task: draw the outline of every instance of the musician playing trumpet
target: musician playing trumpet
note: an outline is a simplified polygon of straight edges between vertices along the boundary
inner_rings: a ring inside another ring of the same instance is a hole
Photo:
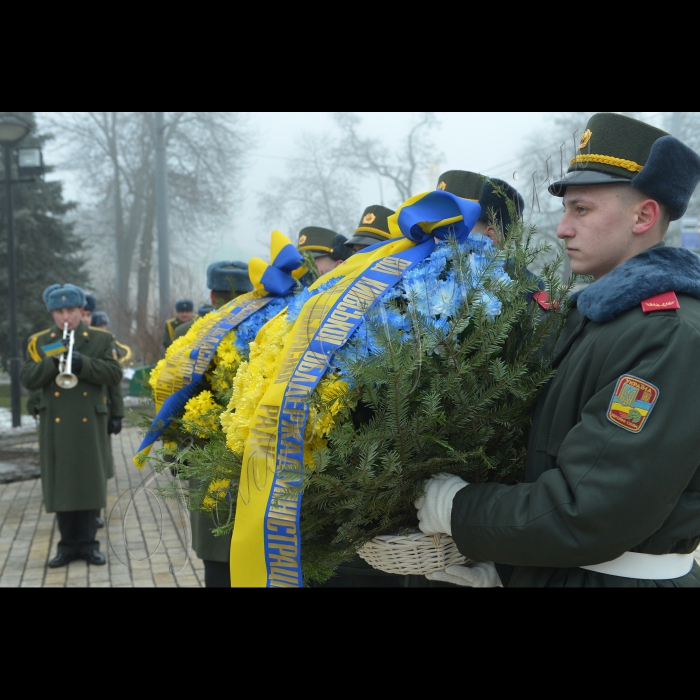
[[[94,565],[106,564],[96,539],[97,519],[100,510],[106,506],[106,486],[109,464],[108,407],[107,388],[118,386],[122,373],[111,333],[87,326],[80,318],[86,299],[83,290],[72,284],[61,285],[55,284],[44,290],[43,299],[54,320],[54,326],[31,337],[28,348],[29,357],[21,371],[21,383],[31,391],[41,391],[38,404],[41,475],[44,503],[47,513],[55,512],[61,537],[56,557],[49,562],[51,568],[64,566],[73,560],[81,558]],[[69,377],[75,375],[75,384]]]

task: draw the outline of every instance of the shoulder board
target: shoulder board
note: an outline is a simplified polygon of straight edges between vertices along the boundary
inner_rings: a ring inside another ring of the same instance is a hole
[[[112,332],[108,330],[90,326],[89,329],[89,330],[98,332],[102,333],[106,333],[112,335],[111,333]]]
[[[36,333],[31,336],[28,343],[28,351],[32,359],[36,362],[40,362],[42,358],[37,348],[37,342],[39,337],[47,333],[52,329],[49,328],[42,331]]]
[[[664,311],[677,309],[681,308],[676,295],[672,290],[649,298],[641,302],[642,309],[644,313],[648,313],[658,311]]]
[[[538,303],[543,310],[557,309],[559,305],[556,301],[553,303],[549,301],[549,295],[543,291],[539,291],[532,295],[532,299]]]

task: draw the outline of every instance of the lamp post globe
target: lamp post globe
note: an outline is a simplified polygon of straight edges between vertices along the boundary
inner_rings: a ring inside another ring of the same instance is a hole
[[[31,125],[23,119],[12,115],[4,115],[0,117],[0,144],[7,145],[11,145],[18,142],[28,134],[31,129]]]

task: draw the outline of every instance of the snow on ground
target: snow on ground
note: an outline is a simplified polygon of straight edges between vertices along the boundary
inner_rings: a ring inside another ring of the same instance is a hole
[[[12,428],[12,411],[8,408],[0,407],[0,436],[18,435],[36,432],[36,422],[30,415],[21,415],[21,426],[17,428]]]

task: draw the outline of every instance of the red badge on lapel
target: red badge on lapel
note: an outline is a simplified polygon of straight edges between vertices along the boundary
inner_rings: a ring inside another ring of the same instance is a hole
[[[681,308],[675,293],[676,292],[670,291],[649,298],[641,302],[643,312],[647,313],[657,311],[661,311],[679,309]]]
[[[538,303],[544,310],[550,310],[550,308],[558,309],[558,302],[551,303],[549,299],[549,295],[543,291],[539,291],[532,295],[532,299]]]

